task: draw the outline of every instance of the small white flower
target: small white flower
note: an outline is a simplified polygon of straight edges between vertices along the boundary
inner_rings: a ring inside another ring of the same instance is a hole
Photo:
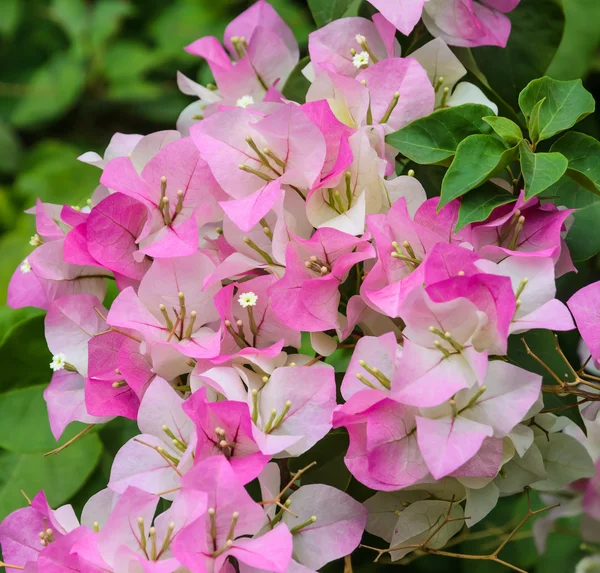
[[[253,97],[250,95],[244,95],[236,101],[236,106],[238,107],[245,108],[250,105],[255,103]]]
[[[22,274],[26,274],[30,272],[31,272],[32,269],[30,264],[27,258],[25,259],[24,259],[19,268]]]
[[[368,66],[369,62],[369,54],[365,51],[361,51],[363,52],[357,53],[353,56],[353,60],[352,62],[355,67],[360,69],[360,68]]]
[[[34,247],[36,247],[42,244],[42,242],[38,234],[36,232],[30,239],[29,244]]]
[[[250,306],[252,307],[256,305],[258,297],[255,293],[251,292],[241,293],[238,299],[239,304],[244,308]]]
[[[66,357],[64,353],[59,353],[54,355],[50,364],[50,368],[55,372],[61,370],[65,368],[66,361]]]

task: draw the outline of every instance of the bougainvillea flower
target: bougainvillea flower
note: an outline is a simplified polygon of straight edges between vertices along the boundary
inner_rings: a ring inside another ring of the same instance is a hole
[[[170,259],[156,259],[142,280],[137,295],[131,286],[122,291],[114,302],[107,317],[108,324],[117,327],[134,330],[140,333],[147,342],[154,342],[172,346],[187,356],[198,358],[209,358],[218,355],[220,346],[220,334],[206,325],[218,319],[218,314],[212,298],[219,288],[218,283],[203,291],[201,286],[206,278],[214,269],[212,262],[203,254],[197,253],[186,257],[178,257]]]
[[[290,495],[286,503],[287,511],[277,509],[280,515],[272,514],[269,520],[286,524],[293,536],[293,560],[311,570],[318,570],[329,562],[350,554],[359,544],[367,519],[367,509],[347,494],[333,487],[319,484],[304,485]],[[259,478],[264,502],[272,499],[280,489],[280,472],[277,464],[271,463]],[[268,492],[270,497],[263,496]]]
[[[395,37],[395,29],[380,14],[374,14],[373,21],[360,17],[353,17],[336,20],[313,32],[309,36],[309,52],[312,63],[326,68],[338,74],[354,77],[359,73],[362,68],[387,58],[400,57],[400,46]],[[367,45],[368,51],[364,50]]]
[[[356,479],[369,488],[384,491],[393,491],[410,486],[427,476],[429,472],[420,453],[415,432],[416,425],[415,416],[418,412],[415,408],[401,404],[386,398],[381,399],[381,392],[372,390],[357,393],[345,404],[337,408],[333,417],[333,428],[345,426],[350,436],[350,444],[344,459],[347,467]]]
[[[130,155],[143,136],[138,134],[125,134],[117,132],[112,137],[102,157],[97,152],[87,152],[76,158],[80,161],[93,165],[102,169],[106,166],[108,162],[117,157],[124,157]]]
[[[131,279],[140,280],[148,269],[151,262],[149,258],[139,252],[138,239],[141,235],[148,218],[148,211],[144,204],[137,200],[121,193],[115,193],[110,195],[95,206],[91,211],[85,225],[85,236],[88,253],[102,266]]]
[[[492,437],[501,438],[506,436],[525,416],[538,397],[541,389],[541,377],[504,362],[494,361],[490,363],[483,387],[460,391],[445,407],[445,414],[431,418],[417,417],[417,438],[420,450],[430,471],[436,480],[450,474],[468,462],[481,448],[485,439]]]
[[[189,138],[184,138],[166,145],[146,164],[141,173],[137,173],[131,158],[119,157],[107,164],[100,181],[109,188],[129,196],[143,203],[148,208],[148,217],[140,234],[136,239],[141,248],[140,252],[152,257],[172,257],[175,253],[180,256],[194,254],[198,245],[198,225],[220,219],[220,210],[216,202],[222,195],[222,191],[212,177],[207,165],[200,157],[197,149]]]
[[[472,302],[480,312],[486,314],[487,322],[481,324],[478,332],[474,335],[472,340],[474,348],[479,351],[487,350],[494,354],[505,354],[507,349],[507,341],[511,322],[515,316],[516,308],[516,300],[510,279],[505,277],[481,273],[468,276],[459,275],[428,286],[426,290],[431,299],[437,302],[449,302],[456,299],[463,298]]]
[[[424,24],[433,36],[440,37],[451,45],[466,47],[473,47],[489,45],[505,47],[511,30],[511,23],[505,13],[512,11],[518,4],[520,0],[469,0],[465,2],[461,0],[429,0],[425,3],[422,16]],[[391,5],[395,0],[386,0]]]
[[[192,490],[182,493],[169,509],[154,519],[154,515],[159,498],[153,495],[130,486],[117,501],[106,524],[101,527],[96,539],[97,563],[101,562],[116,573],[127,571],[137,568],[158,573],[175,570],[179,565],[178,561],[173,557],[172,548],[181,532],[206,511],[207,496],[203,492]]]
[[[391,381],[395,378],[398,361],[402,351],[393,332],[389,332],[378,337],[370,336],[363,336],[357,343],[341,385],[341,393],[345,400],[349,400],[354,395],[369,388],[378,390],[384,393],[390,390]]]
[[[281,321],[272,307],[269,288],[277,281],[276,277],[265,275],[244,282],[227,285],[215,296],[215,303],[222,321],[222,330],[224,338],[221,349],[221,354],[234,354],[241,349],[250,347],[259,348],[265,348],[282,340],[284,346],[292,346],[299,349],[301,343],[299,331],[288,327]]]
[[[306,210],[309,221],[317,228],[328,227],[334,228],[352,235],[360,235],[364,233],[365,215],[387,211],[391,205],[391,200],[384,177],[386,164],[385,160],[379,158],[377,152],[372,146],[366,131],[362,130],[350,136],[348,142],[353,159],[352,163],[348,165],[338,183],[334,185],[331,180],[324,180],[307,198]]]
[[[272,308],[284,324],[291,328],[312,332],[334,329],[338,327],[339,286],[345,279],[352,266],[373,256],[373,250],[366,237],[358,238],[334,229],[325,227],[317,230],[308,241],[295,236],[287,245],[285,275],[270,288]]]
[[[463,297],[443,302],[436,302],[425,289],[415,288],[406,298],[401,309],[401,315],[406,324],[403,334],[405,338],[403,352],[398,367],[397,376],[392,382],[392,397],[402,403],[422,407],[436,406],[448,399],[459,390],[482,384],[488,364],[487,351],[479,352],[473,347],[473,339],[487,322],[487,317],[470,301]]]
[[[65,238],[43,243],[37,247],[15,270],[8,287],[8,304],[13,308],[19,308],[29,306],[46,309],[53,300],[70,294],[87,293],[103,299],[106,292],[106,286],[105,277],[110,277],[112,273],[96,266],[86,266],[70,264],[65,260]]]
[[[298,62],[299,56],[299,49],[293,32],[267,2],[260,0],[232,21],[225,30],[224,43],[229,55],[216,37],[203,37],[186,47],[187,52],[207,59],[224,104],[245,107],[261,101],[270,88],[276,85],[283,85]]]
[[[532,252],[541,257],[551,257],[556,264],[561,256],[569,255],[561,235],[564,229],[565,222],[573,211],[569,209],[560,210],[554,205],[550,203],[540,204],[536,197],[525,202],[522,193],[520,199],[514,204],[497,208],[485,222],[473,225],[472,243],[480,256],[497,262],[509,255],[520,256],[522,252],[530,256]]]
[[[221,206],[232,221],[243,231],[249,231],[271,210],[281,192],[281,185],[286,184],[297,188],[300,192],[312,188],[323,167],[326,151],[325,138],[316,125],[294,103],[281,106],[265,118],[246,109],[231,109],[210,117],[195,125],[191,130],[192,137],[202,156],[207,161],[215,178],[232,200],[219,202]]]
[[[205,573],[209,571],[228,573],[226,562],[230,556],[251,568],[278,573],[285,573],[292,554],[292,536],[286,525],[280,524],[266,533],[259,535],[264,522],[263,507],[253,501],[236,476],[231,466],[223,456],[213,456],[196,465],[184,478],[182,492],[189,490],[204,492],[207,496],[207,510],[197,519],[185,527],[173,543],[173,553],[180,563],[194,573]]]
[[[598,317],[598,308],[600,308],[600,282],[595,282],[577,291],[569,300],[567,304],[573,314],[577,326],[592,356],[596,361],[600,360],[600,332],[599,328],[600,321]]]
[[[429,115],[434,109],[435,94],[434,89],[425,71],[419,62],[411,58],[394,58],[381,61],[361,71],[356,77],[357,81],[364,82],[370,94],[370,112],[374,123],[383,124],[393,132],[407,125],[416,119]]]
[[[401,2],[393,0],[369,0],[370,3],[389,21],[401,32],[406,36],[410,34],[415,26],[420,20],[424,5],[427,0],[405,0]]]
[[[45,321],[45,332],[49,348],[53,355],[51,367],[54,372],[50,385],[44,390],[44,396],[48,406],[50,425],[54,435],[58,439],[68,424],[75,420],[88,423],[106,422],[112,414],[102,412],[98,415],[90,413],[86,407],[85,380],[88,374],[88,344],[96,335],[107,330],[108,326],[101,315],[106,312],[96,296],[80,294],[59,298],[50,305]]]
[[[183,400],[173,388],[164,380],[157,378],[148,389],[141,403],[137,420],[141,434],[129,440],[117,453],[112,467],[109,488],[122,494],[128,486],[133,486],[155,495],[162,494],[168,499],[174,499],[173,491],[180,485],[181,476],[192,467],[195,444],[194,424],[183,410]]]
[[[250,412],[247,403],[227,400],[218,402],[210,402],[207,398],[206,388],[201,388],[182,404],[184,410],[194,423],[196,427],[197,441],[194,458],[196,464],[209,457],[216,455],[222,455],[228,460],[238,479],[244,484],[250,482],[259,475],[269,460],[268,456],[262,454],[252,435],[252,424]]]
[[[254,438],[264,454],[272,455],[279,454],[285,450],[285,456],[297,456],[308,450],[331,430],[331,417],[336,404],[334,371],[330,366],[321,364],[312,366],[292,366],[276,368],[259,389],[251,389],[248,399],[251,406]]]
[[[555,267],[551,258],[519,255],[507,257],[495,265],[488,261],[478,261],[477,266],[489,273],[501,274],[509,277],[512,284],[512,288],[517,298],[516,307],[509,329],[510,333],[518,333],[537,328],[546,328],[550,330],[570,330],[574,328],[572,317],[564,304],[556,298]]]
[[[122,333],[108,330],[93,337],[87,344],[88,354],[88,374],[85,385],[85,402],[87,411],[92,415],[101,416],[114,416],[119,415],[132,419],[136,419],[141,397],[145,391],[147,383],[154,377],[153,373],[143,368],[144,363],[135,359],[139,352],[140,343]],[[134,359],[136,363],[132,369]]]
[[[406,199],[399,198],[386,215],[372,215],[367,218],[367,225],[374,238],[378,256],[376,263],[368,273],[361,287],[361,296],[375,309],[391,317],[399,317],[399,309],[404,299],[414,287],[423,283],[423,268],[421,264],[427,252],[442,240],[438,234],[412,220],[407,209]]]
[[[437,38],[411,53],[411,57],[417,60],[425,70],[435,91],[436,107],[451,107],[467,103],[478,103],[488,106],[497,116],[498,112],[498,106],[488,99],[480,88],[468,82],[457,83],[462,77],[466,75],[467,71],[442,38]]]
[[[31,505],[17,510],[8,515],[0,525],[0,543],[4,561],[22,568],[29,562],[36,562],[39,554],[50,542],[59,539],[78,527],[79,523],[71,506],[67,504],[53,511],[49,506],[44,493],[40,491],[31,501]]]

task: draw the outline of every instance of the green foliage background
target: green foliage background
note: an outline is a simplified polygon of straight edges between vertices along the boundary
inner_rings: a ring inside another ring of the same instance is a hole
[[[56,446],[49,429],[42,393],[50,378],[50,355],[44,342],[42,313],[34,309],[12,310],[5,306],[7,286],[15,267],[30,251],[29,238],[34,232],[34,218],[23,213],[39,197],[45,202],[84,204],[98,182],[99,170],[76,161],[76,157],[87,150],[103,151],[114,132],[143,133],[173,128],[178,114],[192,100],[178,92],[175,76],[177,70],[205,83],[211,80],[207,66],[183,51],[185,45],[206,34],[221,37],[227,22],[252,2],[238,0],[0,0],[0,518],[25,503],[19,489],[31,496],[43,487],[52,505],[71,502],[79,511],[87,498],[107,484],[112,458],[126,439],[137,432],[134,422],[116,421],[90,433],[57,456],[42,456]],[[598,101],[600,97],[600,0],[522,0],[515,16],[511,51],[483,48],[460,55],[471,73],[470,79],[490,88],[492,100],[501,97],[501,115],[515,119],[516,95],[531,79],[544,75],[563,80],[581,78]],[[552,187],[552,194],[568,196],[572,207],[590,205],[574,230],[570,245],[582,254],[578,275],[570,274],[559,281],[559,292],[563,298],[598,277],[600,240],[596,222],[600,213],[600,199],[568,181]],[[582,556],[576,521],[563,520],[559,533],[552,533],[547,554],[538,557],[527,526],[518,540],[507,547],[504,559],[536,573],[566,573]],[[292,28],[305,54],[308,34],[315,26],[311,11],[319,26],[345,13],[370,10],[358,0],[269,0]],[[363,500],[366,494],[344,467],[342,457],[329,455],[330,449],[343,450],[345,435],[332,435],[306,456],[322,461],[310,479],[336,485]],[[486,561],[460,561],[437,557],[423,557],[406,566],[406,571],[492,573],[503,569]],[[479,529],[515,522],[525,513],[524,499],[518,496],[503,500]],[[398,565],[372,565],[372,554],[360,550],[354,560],[354,572],[394,571]],[[481,554],[494,549],[494,538],[463,544],[456,550]],[[576,128],[598,138],[600,131],[597,115],[591,115]],[[440,190],[435,167],[423,172],[422,183],[430,190]],[[575,362],[576,332],[564,336],[567,353]],[[62,444],[85,426],[74,424]],[[295,80],[287,89],[302,89],[302,81]],[[333,563],[326,571],[341,571],[341,563]]]

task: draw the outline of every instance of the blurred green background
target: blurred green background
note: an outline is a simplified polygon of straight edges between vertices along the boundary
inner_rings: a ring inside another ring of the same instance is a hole
[[[78,511],[89,496],[106,485],[113,456],[126,439],[137,432],[135,423],[117,420],[91,433],[57,456],[42,457],[56,445],[49,430],[42,392],[50,378],[50,356],[43,337],[43,312],[33,309],[12,310],[5,306],[7,286],[14,269],[31,250],[29,239],[34,232],[34,218],[23,213],[38,197],[47,202],[83,205],[97,184],[100,171],[75,159],[89,149],[102,153],[114,132],[144,133],[174,128],[179,112],[193,100],[177,91],[176,70],[204,83],[212,80],[206,65],[183,51],[183,47],[203,35],[221,36],[227,23],[253,2],[231,0],[0,0],[0,519],[24,503],[20,488],[31,496],[44,487],[52,506],[71,501]],[[564,35],[556,34],[548,41],[559,46],[546,73],[558,79],[582,78],[598,101],[600,97],[600,0],[561,0],[565,15]],[[506,559],[536,573],[562,573],[573,571],[576,561],[587,553],[580,548],[576,520],[561,524],[561,533],[552,533],[549,553],[541,558],[536,554],[528,527],[507,549]],[[327,0],[269,0],[294,31],[304,54],[308,35],[315,25],[308,6]],[[415,571],[461,571],[493,573],[504,570],[489,562],[468,562],[431,557],[416,560],[405,569]],[[505,524],[524,514],[524,499],[518,496],[500,504],[481,528]],[[564,297],[598,274],[597,258],[580,264],[580,273],[560,281],[560,291]],[[368,552],[360,551],[355,561],[355,572],[394,570],[399,566],[372,566]],[[599,137],[598,117],[590,117],[577,128]],[[555,0],[521,0],[522,5],[535,11],[551,4]],[[331,459],[323,452],[333,474],[345,472],[342,459]],[[479,553],[488,550],[482,541],[456,550]],[[567,337],[569,356],[573,356],[577,335]],[[61,444],[85,426],[74,424]],[[339,562],[326,570],[342,571]]]

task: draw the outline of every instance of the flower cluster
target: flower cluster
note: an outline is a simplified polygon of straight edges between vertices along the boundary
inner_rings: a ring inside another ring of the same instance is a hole
[[[457,229],[459,199],[440,207],[439,197],[429,198],[413,172],[396,176],[396,153],[384,136],[440,108],[478,102],[496,113],[498,108],[474,85],[459,81],[467,72],[447,46],[505,45],[511,24],[505,15],[519,0],[372,2],[381,14],[337,20],[309,36],[310,63],[302,71],[311,84],[304,104],[289,101],[279,90],[300,61],[294,34],[268,4],[261,0],[228,25],[223,45],[214,37],[201,38],[185,49],[207,60],[217,85],[205,87],[179,74],[180,89],[199,98],[182,113],[176,129],[143,136],[115,134],[103,157],[90,152],[79,158],[101,169],[100,184],[84,208],[37,203],[34,251],[18,267],[9,286],[9,304],[46,309],[45,330],[54,373],[45,394],[52,430],[57,440],[70,422],[104,423],[119,415],[136,420],[141,431],[116,454],[107,488],[90,499],[79,522],[69,506],[51,511],[42,492],[0,524],[0,541],[6,563],[31,570],[115,571],[270,572],[307,573],[352,553],[366,528],[395,547],[421,543],[447,511],[452,515],[428,542],[439,549],[466,523],[470,527],[488,514],[500,498],[533,485],[542,490],[563,487],[546,462],[550,445],[558,441],[566,449],[579,446],[556,415],[542,412],[541,376],[517,367],[506,358],[509,335],[534,329],[567,330],[575,328],[569,309],[556,298],[555,278],[574,268],[564,241],[571,212],[520,194],[515,202],[494,209],[486,220]],[[349,434],[345,463],[356,480],[377,492],[363,504],[329,485],[307,483],[288,469],[287,460],[305,453],[332,431]],[[407,35],[421,18],[435,39],[403,58],[395,29]],[[584,337],[589,324],[591,354],[599,361],[598,329],[584,309],[591,297],[570,302]],[[353,352],[340,384],[328,359],[340,346]],[[244,487],[256,479],[261,492],[252,498]],[[173,503],[155,518],[160,497]],[[393,560],[412,549],[392,549]],[[577,477],[591,477],[586,467]]]

